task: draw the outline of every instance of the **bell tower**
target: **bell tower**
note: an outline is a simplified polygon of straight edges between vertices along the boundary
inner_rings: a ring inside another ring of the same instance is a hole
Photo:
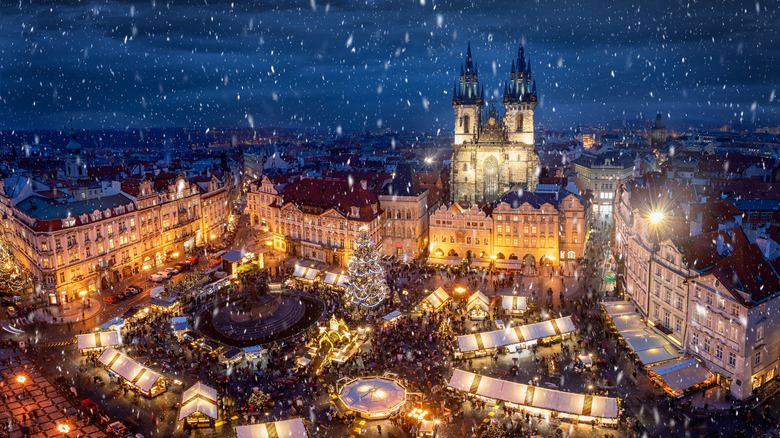
[[[484,88],[480,89],[478,77],[478,69],[474,66],[469,43],[467,49],[465,68],[462,64],[459,81],[453,86],[453,106],[455,114],[455,127],[454,144],[474,143],[477,136],[477,131],[481,125],[481,116],[484,105]]]
[[[534,113],[537,102],[536,85],[532,75],[530,61],[526,62],[524,50],[521,42],[518,52],[517,60],[513,61],[510,76],[509,83],[505,82],[504,97],[504,102],[507,118],[508,138],[510,142],[534,145]]]
[[[65,174],[66,178],[75,180],[87,177],[87,167],[81,154],[82,147],[76,140],[76,131],[71,127],[69,135],[71,141],[67,144],[66,148],[68,155],[65,161]]]

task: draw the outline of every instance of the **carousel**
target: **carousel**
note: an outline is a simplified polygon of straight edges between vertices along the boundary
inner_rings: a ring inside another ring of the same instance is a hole
[[[387,377],[364,377],[349,381],[340,388],[338,398],[347,411],[353,412],[365,418],[374,420],[387,418],[399,411],[406,401],[406,389],[397,381]]]

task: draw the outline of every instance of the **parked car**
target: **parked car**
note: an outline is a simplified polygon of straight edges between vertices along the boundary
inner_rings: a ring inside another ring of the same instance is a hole
[[[126,289],[125,293],[134,296],[139,294],[144,291],[143,290],[143,289],[137,286],[130,286]]]
[[[5,306],[13,306],[18,304],[21,302],[21,298],[16,296],[12,296],[14,297],[6,297],[2,299],[2,305]]]
[[[15,318],[19,316],[17,312],[15,307],[11,306],[8,306],[6,310],[7,314],[9,318]]]
[[[107,296],[103,298],[104,301],[108,303],[113,304],[119,302],[119,298],[115,295],[110,295],[112,296]]]
[[[181,263],[177,263],[174,267],[174,269],[178,270],[179,273],[189,270],[190,266],[188,263],[184,262],[179,262]]]
[[[164,281],[164,280],[168,278],[165,274],[159,272],[155,274],[153,274],[149,277],[150,281],[160,283]]]
[[[123,300],[129,296],[130,295],[123,293],[125,292],[119,292],[113,295],[120,299],[118,300]]]
[[[177,269],[169,267],[164,269],[163,272],[171,274],[169,276],[169,277],[178,274],[179,272]]]

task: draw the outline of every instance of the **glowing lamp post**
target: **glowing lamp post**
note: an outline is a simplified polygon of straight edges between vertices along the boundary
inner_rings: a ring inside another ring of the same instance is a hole
[[[19,375],[18,377],[17,375],[16,381],[20,384],[24,385],[26,382],[27,378],[23,375]]]
[[[71,429],[69,425],[62,423],[60,424],[58,424],[57,429],[58,432],[65,434],[69,433]]]
[[[655,211],[650,214],[650,222],[655,225],[659,224],[664,218],[664,213],[660,211]]]

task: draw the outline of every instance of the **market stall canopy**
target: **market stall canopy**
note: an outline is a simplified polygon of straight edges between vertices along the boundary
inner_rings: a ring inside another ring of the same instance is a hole
[[[178,317],[172,317],[171,320],[172,324],[176,324],[184,322],[187,322],[187,317],[184,317],[180,316]]]
[[[489,261],[477,260],[472,260],[471,263],[470,263],[472,267],[479,268],[485,268],[489,267],[490,263]]]
[[[218,418],[217,391],[210,387],[199,382],[183,392],[179,420],[181,420],[194,414],[199,413],[209,417],[215,420]]]
[[[185,321],[185,322],[176,323],[172,325],[174,332],[182,332],[186,331],[191,330],[189,323]]]
[[[494,265],[496,269],[513,270],[523,270],[523,260],[506,260],[496,259]]]
[[[119,317],[115,317],[100,326],[100,329],[105,330],[112,330],[112,329],[121,327],[125,322],[124,319],[123,319]]]
[[[111,371],[117,374],[138,388],[145,392],[149,392],[156,382],[164,376],[145,367],[138,362],[121,352],[113,348],[106,348],[99,358],[99,361]]]
[[[343,386],[339,394],[340,399],[348,409],[360,412],[367,413],[389,412],[401,406],[406,401],[406,391],[399,383],[391,379],[379,377],[372,377],[370,378],[359,378]]]
[[[241,251],[235,250],[231,250],[222,256],[222,259],[232,263],[240,263],[243,258],[244,253]]]
[[[443,305],[451,299],[451,298],[443,288],[439,287],[435,291],[425,298],[421,304],[426,304],[431,307],[434,311],[438,311]]]
[[[649,373],[654,373],[666,383],[674,393],[681,392],[686,389],[712,379],[714,375],[704,367],[704,365],[695,358],[681,358],[673,360],[661,365],[652,366],[647,368]]]
[[[284,421],[269,423],[262,423],[236,427],[236,432],[237,438],[304,438],[309,436],[301,417]]]
[[[312,267],[307,267],[296,264],[293,276],[296,277],[308,280],[314,280],[320,271]]]
[[[456,369],[447,385],[451,388],[461,391],[493,399],[536,408],[576,415],[614,419],[618,417],[618,406],[616,398],[604,397],[558,391],[545,388],[496,379]]]
[[[628,301],[616,301],[614,302],[603,302],[602,305],[608,315],[612,317],[623,315],[637,314],[634,304]]]
[[[511,296],[502,296],[501,300],[503,309],[511,311],[523,311],[527,310],[527,297],[515,296],[509,295]]]
[[[430,264],[438,264],[452,266],[458,266],[462,263],[462,258],[458,257],[429,257],[426,261]]]
[[[328,272],[325,277],[324,282],[326,284],[339,287],[346,287],[346,283],[349,276],[334,272]]]
[[[77,341],[78,349],[86,349],[110,347],[119,345],[119,334],[117,331],[111,330],[112,331],[98,332],[80,335],[77,335]]]
[[[645,326],[640,315],[638,314],[622,314],[624,315],[614,316],[612,319],[616,329],[619,332],[630,330],[635,330],[644,328]]]
[[[394,320],[402,315],[402,311],[395,310],[384,316],[383,319],[384,320],[389,322]]]
[[[639,358],[642,363],[647,366],[664,362],[680,357],[679,351],[668,341],[664,337],[657,334],[648,328],[638,330],[631,330],[619,332],[626,342],[629,347]]]
[[[485,311],[489,311],[489,306],[490,302],[486,296],[481,292],[477,291],[468,298],[467,305],[467,311],[471,311],[472,309],[479,308]]]
[[[539,339],[573,332],[575,328],[570,316],[559,318],[529,325],[510,327],[500,330],[458,336],[457,340],[459,351],[466,352],[488,349],[521,343],[530,342]]]

